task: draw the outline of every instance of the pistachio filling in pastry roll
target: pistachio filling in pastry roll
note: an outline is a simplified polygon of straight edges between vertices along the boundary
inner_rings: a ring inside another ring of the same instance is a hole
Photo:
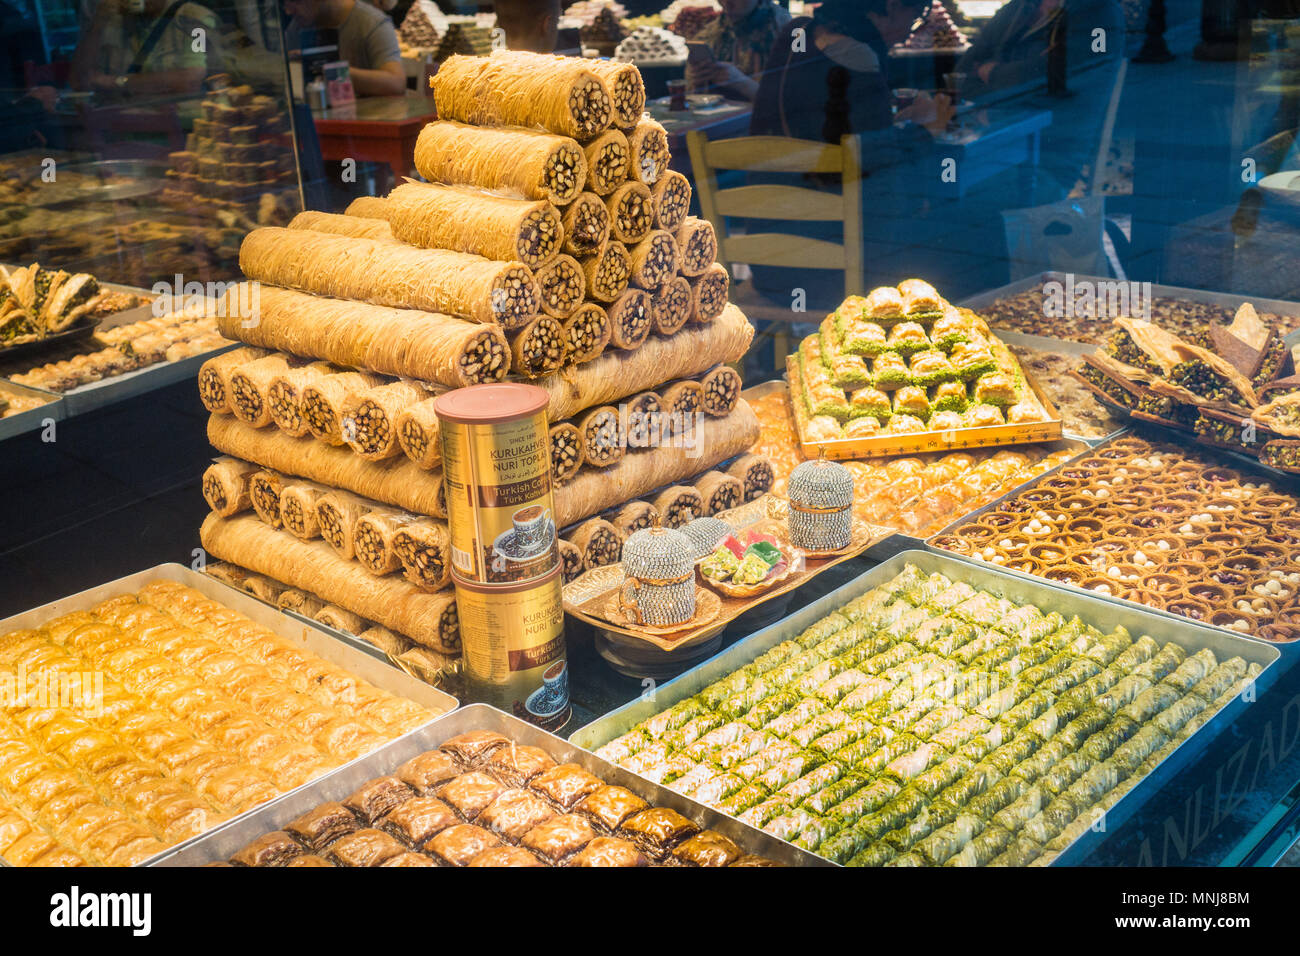
[[[428,390],[417,382],[399,381],[375,387],[353,395],[344,405],[341,432],[344,441],[361,457],[371,461],[378,461],[401,454],[398,420],[403,411],[430,397]]]
[[[578,420],[577,425],[581,437],[583,462],[597,468],[607,467],[622,459],[625,451],[620,426],[619,411],[611,406],[601,406],[586,413]]]
[[[704,474],[694,483],[701,496],[705,516],[714,516],[721,512],[737,507],[745,500],[743,483],[739,479],[723,472],[714,470]]]
[[[764,455],[748,454],[740,457],[726,469],[727,473],[742,482],[745,502],[753,501],[770,491],[775,481],[774,467],[771,460]]]
[[[390,223],[394,236],[406,243],[424,248],[447,249],[502,261],[519,261],[530,267],[539,267],[558,253],[562,239],[560,214],[552,204],[543,200],[515,200],[461,188],[412,182],[397,186],[389,195]]]
[[[725,308],[728,302],[730,276],[721,264],[714,262],[698,278],[691,280],[692,298],[691,320],[695,322],[706,324],[717,318]]]
[[[563,237],[562,251],[578,257],[589,256],[599,251],[610,238],[610,215],[601,196],[593,192],[584,192],[565,209],[562,219]]]
[[[561,538],[558,543],[561,566],[561,577],[564,584],[570,583],[578,578],[583,573],[582,552],[575,544]]]
[[[280,513],[280,496],[284,483],[283,477],[276,472],[268,469],[262,469],[249,476],[249,491],[250,501],[259,519],[272,528],[279,528],[283,525]]]
[[[670,428],[678,436],[693,434],[696,426],[696,420],[702,409],[703,387],[698,381],[684,380],[670,384],[660,392],[663,413],[668,419]]]
[[[671,159],[666,130],[655,120],[648,117],[641,117],[628,137],[628,142],[631,155],[629,175],[638,182],[652,187],[667,170]]]
[[[607,519],[625,538],[640,530],[644,530],[654,526],[660,516],[652,503],[637,500],[629,502],[609,515]]]
[[[743,387],[741,376],[736,370],[726,365],[719,365],[705,373],[700,380],[702,389],[701,398],[701,407],[706,414],[712,417],[721,417],[729,414],[735,407]]]
[[[586,302],[579,306],[563,324],[564,333],[569,346],[569,364],[581,364],[592,361],[602,353],[610,342],[612,332],[608,314],[604,308],[593,302]]]
[[[678,228],[675,234],[680,252],[680,260],[679,269],[682,274],[692,278],[700,276],[717,260],[717,239],[712,225],[706,220],[688,216]]]
[[[397,571],[401,564],[394,547],[394,538],[399,528],[416,519],[408,514],[384,510],[372,510],[358,519],[353,533],[355,557],[360,564],[373,574],[382,576]]]
[[[624,403],[627,419],[625,440],[629,448],[645,448],[657,441],[662,429],[663,401],[657,392],[648,391],[633,396]]]
[[[539,290],[541,308],[544,313],[555,318],[567,318],[581,305],[586,291],[586,277],[581,264],[572,256],[563,253],[537,270],[535,275]]]
[[[457,387],[502,380],[509,369],[509,348],[502,328],[436,313],[383,307],[360,302],[326,298],[263,285],[258,292],[259,302],[255,316],[243,316],[232,292],[226,299],[227,307],[217,324],[227,334],[303,356],[311,356],[333,363]]]
[[[603,59],[585,60],[589,69],[605,82],[609,90],[612,111],[611,124],[623,130],[630,130],[636,127],[645,109],[646,99],[646,90],[640,71],[635,64]]]
[[[201,366],[198,375],[198,387],[200,398],[206,410],[214,414],[230,414],[232,410],[229,402],[231,397],[229,379],[232,372],[247,363],[266,357],[268,353],[264,349],[243,347],[235,349],[210,359]]]
[[[583,434],[577,425],[571,422],[562,422],[550,427],[549,434],[549,447],[552,481],[556,484],[563,484],[577,474],[585,460]]]
[[[303,416],[313,437],[335,447],[344,445],[343,424],[345,410],[359,399],[360,395],[369,389],[384,384],[384,378],[369,373],[355,372],[341,372],[322,376],[303,387],[301,406]]]
[[[611,239],[597,254],[581,260],[586,277],[587,294],[589,298],[601,303],[612,303],[627,289],[631,275],[631,259],[626,246],[621,242]]]
[[[402,450],[408,458],[422,469],[429,470],[440,465],[439,423],[434,408],[435,398],[429,397],[405,407],[399,414],[395,423],[398,440]]]
[[[579,59],[512,51],[497,51],[487,57],[453,55],[443,62],[437,74],[430,80],[438,117],[478,126],[513,126],[538,127],[583,141],[609,128],[614,113],[608,86]]]
[[[445,524],[427,518],[418,518],[398,526],[392,537],[392,549],[402,566],[408,581],[425,591],[434,591],[444,588],[450,580],[450,564],[448,559],[449,537]]]
[[[372,503],[347,492],[332,490],[320,496],[316,502],[316,514],[321,536],[340,558],[351,560],[355,555],[355,533],[357,521],[374,507]]]
[[[310,210],[297,214],[288,224],[287,228],[294,230],[309,230],[343,236],[391,241],[394,237],[390,224],[386,219],[365,218],[353,215],[342,215]]]
[[[223,456],[207,468],[202,477],[202,492],[205,500],[213,512],[225,517],[240,513],[251,507],[250,478],[260,470],[259,466],[230,457]]]
[[[654,291],[652,298],[652,317],[655,331],[664,336],[673,335],[685,325],[692,315],[694,291],[688,279],[681,276],[674,276]]]
[[[234,368],[229,377],[230,392],[229,405],[234,415],[245,423],[257,428],[265,427],[272,424],[271,406],[268,395],[271,382],[279,375],[289,371],[296,360],[282,354],[274,354]]]
[[[585,145],[584,149],[587,166],[586,188],[599,196],[607,196],[626,182],[629,170],[630,152],[625,134],[617,130],[609,130]]]
[[[511,344],[513,370],[520,375],[530,378],[537,378],[559,369],[564,363],[569,350],[563,327],[557,320],[548,316],[539,316],[516,334]]]
[[[295,437],[308,434],[310,429],[302,413],[302,392],[306,385],[335,370],[327,362],[315,362],[300,368],[289,368],[275,374],[272,378],[266,392],[272,422],[282,431]]]
[[[651,503],[660,516],[664,526],[673,529],[679,528],[704,515],[704,504],[702,494],[695,488],[688,485],[677,485],[664,490],[654,497]]]
[[[654,226],[654,208],[649,188],[641,182],[627,182],[612,193],[606,200],[612,238],[629,245],[634,245],[646,236]]]
[[[533,200],[547,200],[559,206],[573,201],[581,191],[589,173],[587,158],[582,147],[571,138],[528,129],[483,127],[443,120],[427,124],[418,137],[414,153],[415,167],[424,178],[433,183],[469,186]]]
[[[399,243],[263,226],[248,233],[240,247],[240,268],[249,279],[320,296],[363,301],[380,306],[462,316],[482,323],[499,325],[508,330],[520,326],[538,312],[538,290],[531,270],[522,261],[499,261],[448,249],[418,248]]]
[[[689,179],[681,173],[671,170],[666,170],[651,188],[655,212],[655,227],[675,233],[688,215],[692,196],[692,190]]]
[[[611,330],[611,343],[617,348],[627,350],[637,349],[647,340],[652,326],[652,302],[650,294],[642,289],[628,288],[614,301],[610,304],[607,311]]]
[[[568,540],[580,549],[582,556],[583,569],[588,571],[596,568],[618,563],[621,559],[624,537],[611,523],[599,518],[592,518],[583,523],[568,536]]]
[[[678,252],[674,236],[666,230],[654,230],[630,250],[631,264],[631,282],[642,289],[654,290],[675,276],[678,266]]]
[[[280,496],[280,515],[284,528],[301,540],[310,540],[320,536],[320,528],[317,518],[316,510],[317,500],[329,490],[313,483],[297,482],[289,482],[283,486]]]

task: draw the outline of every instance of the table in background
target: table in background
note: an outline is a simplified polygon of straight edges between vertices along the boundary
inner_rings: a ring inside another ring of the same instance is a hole
[[[396,181],[411,173],[415,143],[422,128],[436,117],[435,101],[423,92],[408,92],[400,96],[362,98],[346,106],[312,111],[313,120],[320,143],[322,158],[327,161],[352,160],[383,163],[391,167]]]
[[[669,146],[672,156],[671,168],[694,180],[686,142],[686,133],[693,131],[703,131],[708,139],[723,139],[748,135],[753,108],[751,103],[724,99],[719,105],[700,109],[689,109],[682,111],[672,111],[654,101],[647,103],[647,109],[654,118],[663,125],[668,134]]]

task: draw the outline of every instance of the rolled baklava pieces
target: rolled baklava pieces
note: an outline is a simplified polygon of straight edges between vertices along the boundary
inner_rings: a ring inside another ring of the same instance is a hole
[[[1049,863],[1254,679],[1258,665],[1132,634],[1010,599],[908,564],[899,573],[835,610],[799,635],[599,746],[597,755],[837,863],[853,866],[1021,865]],[[732,859],[739,850],[713,835],[695,834],[693,822],[662,811],[639,810],[616,826],[650,858],[674,857],[683,862]],[[916,694],[913,676],[922,671],[959,688],[954,695]]]
[[[589,191],[583,193],[565,208],[562,219],[563,238],[562,251],[577,257],[587,257],[598,253],[610,238],[610,219],[609,212],[601,195]]]
[[[341,215],[308,210],[298,214],[289,222],[287,229],[310,230],[344,236],[381,240],[393,240],[393,232],[387,219],[365,218],[354,215]]]
[[[535,275],[539,289],[541,309],[546,315],[561,319],[569,318],[583,302],[586,289],[586,276],[581,264],[572,256],[566,254],[557,256],[536,270]]]
[[[430,80],[439,118],[480,126],[514,126],[537,127],[585,142],[608,128],[614,115],[609,89],[604,81],[588,68],[583,59],[510,51],[498,51],[488,58],[454,55],[443,62],[437,75]]]
[[[584,150],[587,166],[586,188],[598,196],[607,196],[625,183],[628,177],[630,154],[626,136],[618,130],[609,130],[587,143]]]
[[[256,316],[242,316],[235,293],[229,294],[219,325],[225,334],[296,355],[321,359],[327,362],[456,387],[502,380],[510,368],[509,344],[501,328],[438,313],[340,300],[264,285],[258,290]],[[225,355],[243,354],[217,368],[236,367],[263,353],[241,349]],[[300,391],[306,369],[297,369],[298,376],[283,374],[272,382],[290,378]],[[272,402],[272,417],[280,427],[291,431],[277,416],[277,402]],[[209,411],[221,411],[222,407],[211,407],[205,398]],[[206,388],[200,373],[200,390]]]
[[[424,248],[450,250],[508,262],[519,261],[533,269],[545,264],[559,252],[562,239],[560,214],[552,204],[544,200],[518,200],[460,187],[408,182],[395,188],[388,197],[392,232],[401,241]]]
[[[618,462],[604,469],[583,469],[572,481],[556,489],[554,495],[557,526],[568,526],[633,498],[644,498],[654,490],[681,483],[699,472],[748,451],[758,438],[760,431],[757,419],[748,404],[742,400],[727,418],[710,420],[708,427],[698,429],[692,442],[677,442],[626,455]],[[667,517],[665,509],[660,507],[659,511]]]
[[[654,227],[655,217],[652,197],[649,188],[641,182],[631,181],[616,189],[605,201],[609,217],[611,237],[630,246],[635,245],[648,235]]]
[[[618,129],[631,132],[637,130],[642,119],[646,102],[646,91],[640,72],[634,64],[602,59],[583,60],[587,67],[605,82],[609,90],[612,110],[611,123]]]
[[[597,253],[581,260],[586,280],[586,291],[589,298],[601,303],[613,303],[627,288],[631,278],[632,264],[630,255],[625,245],[618,241],[608,241]]]
[[[655,227],[675,233],[688,215],[692,196],[690,181],[681,173],[668,169],[659,178],[651,188],[655,212]]]
[[[427,470],[405,458],[393,458],[378,462],[367,462],[347,448],[334,447],[310,438],[294,438],[272,429],[253,429],[228,416],[211,416],[208,425],[208,441],[223,454],[264,465],[269,468],[336,489],[340,489],[415,513],[446,518],[446,503],[441,471]]]
[[[205,362],[200,368],[198,375],[198,388],[201,401],[208,411],[215,414],[227,414],[233,412],[230,402],[231,396],[229,377],[232,373],[243,365],[266,357],[268,353],[264,349],[243,347],[228,351]]]
[[[69,705],[8,707],[0,724],[0,765],[5,783],[0,795],[0,857],[13,866],[136,866],[167,849],[307,782],[428,721],[433,715],[418,704],[389,694],[195,590],[173,581],[158,579],[135,592],[116,595],[88,609],[66,614],[0,640],[0,671],[11,675],[30,666],[97,675],[98,708]],[[297,852],[277,833],[261,839],[245,851],[241,862],[278,866]]]
[[[599,518],[592,518],[585,522],[564,538],[580,550],[583,571],[618,563],[621,559],[625,536],[609,522]]]
[[[569,348],[568,363],[576,365],[592,361],[599,356],[610,343],[612,332],[608,311],[595,302],[583,302],[563,323],[564,334]],[[654,304],[652,300],[652,318],[654,313]]]
[[[259,282],[320,296],[363,301],[382,306],[461,316],[483,323],[499,325],[508,330],[522,326],[539,312],[539,294],[531,269],[521,261],[500,261],[446,248],[418,248],[401,243],[333,235],[318,232],[264,227],[249,232],[240,248],[240,267],[246,276]],[[549,215],[540,218],[550,224]]]
[[[738,308],[728,306],[718,319],[706,326],[684,328],[671,338],[650,337],[638,350],[624,353],[607,353],[588,363],[545,378],[536,383],[551,395],[547,419],[554,421],[570,418],[580,411],[594,405],[613,403],[639,391],[654,388],[665,381],[700,376],[721,363],[737,362],[747,352],[754,333],[753,328]]]
[[[228,457],[222,457],[204,471],[201,482],[203,497],[213,512],[225,517],[240,513],[252,507],[250,484],[251,477],[260,470],[259,466]]]
[[[453,592],[430,593],[399,575],[375,576],[356,561],[340,557],[325,541],[304,542],[249,518],[221,519],[210,515],[200,531],[207,552],[315,595],[362,618],[377,623],[426,647],[449,654],[459,649],[459,627]]]
[[[680,270],[683,275],[694,278],[703,275],[717,259],[717,239],[713,227],[708,221],[688,216],[678,228],[675,234],[680,254]]]
[[[695,307],[694,289],[688,280],[681,276],[674,276],[658,287],[652,292],[651,312],[655,331],[662,336],[671,336],[684,327],[692,315]]]
[[[428,123],[418,136],[414,156],[415,169],[429,182],[453,186],[467,186],[530,200],[544,200],[561,207],[576,199],[591,175],[587,152],[572,138],[529,129],[475,126],[447,120]]]

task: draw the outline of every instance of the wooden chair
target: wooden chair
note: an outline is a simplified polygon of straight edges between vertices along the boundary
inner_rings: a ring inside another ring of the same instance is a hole
[[[773,136],[759,136],[709,141],[701,131],[688,132],[687,142],[702,214],[716,229],[720,262],[762,266],[843,271],[845,279],[845,295],[864,294],[864,247],[862,213],[861,143],[856,136],[845,136],[839,145]],[[779,372],[789,349],[789,325],[817,320],[807,313],[793,313],[789,305],[775,302],[759,293],[750,282],[732,283],[731,298],[752,319],[771,323]],[[840,195],[802,187],[774,184],[759,184],[719,189],[717,170],[840,175],[843,189]],[[759,218],[793,222],[836,221],[843,222],[843,244],[778,232],[729,234],[726,217]]]

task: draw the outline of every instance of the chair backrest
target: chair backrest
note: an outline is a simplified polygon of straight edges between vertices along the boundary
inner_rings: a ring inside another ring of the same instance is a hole
[[[719,261],[778,267],[844,270],[846,295],[864,294],[864,255],[862,221],[861,143],[856,136],[845,136],[839,145],[774,136],[758,136],[712,141],[699,131],[687,133],[687,142],[703,216],[713,225],[719,239]],[[807,188],[775,184],[760,184],[721,189],[718,184],[717,170],[840,175],[843,184],[840,195]],[[756,218],[783,221],[842,221],[844,240],[843,244],[781,232],[728,234],[726,217]]]

